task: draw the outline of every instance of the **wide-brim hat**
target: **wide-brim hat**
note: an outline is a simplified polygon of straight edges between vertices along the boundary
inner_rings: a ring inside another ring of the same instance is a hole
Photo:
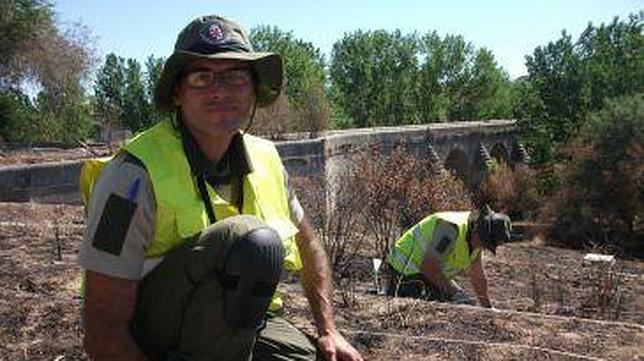
[[[213,15],[197,18],[185,27],[179,35],[175,44],[174,52],[166,61],[155,89],[154,100],[157,109],[170,112],[176,110],[173,98],[173,93],[176,83],[187,64],[195,60],[212,59],[236,60],[250,63],[257,83],[256,94],[258,107],[263,107],[271,104],[280,95],[283,79],[283,64],[280,54],[265,52],[255,52],[248,37],[243,29],[237,23],[219,16]]]
[[[496,248],[501,244],[511,240],[512,227],[511,220],[506,214],[492,211],[492,210],[488,205],[484,205],[479,211],[479,235],[482,245],[496,255]]]

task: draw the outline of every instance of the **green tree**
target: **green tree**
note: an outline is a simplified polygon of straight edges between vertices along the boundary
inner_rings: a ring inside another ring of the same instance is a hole
[[[419,37],[415,34],[403,35],[399,31],[389,32],[380,30],[372,32],[358,31],[335,43],[330,71],[332,81],[333,99],[350,118],[355,126],[396,125],[453,120],[475,120],[509,116],[511,111],[511,87],[506,73],[497,65],[491,52],[485,49],[476,49],[461,36],[448,35],[441,39],[435,31]]]
[[[442,84],[447,101],[447,119],[451,121],[466,120],[473,120],[468,111],[470,100],[468,96],[468,86],[471,75],[471,68],[470,63],[474,50],[473,44],[465,41],[463,37],[459,35],[447,35],[443,41],[443,69],[439,70],[440,77],[439,80]]]
[[[552,225],[549,231],[549,239],[559,243],[577,247],[593,244],[604,246],[611,246],[644,258],[644,248],[642,244],[644,237],[644,143],[644,93],[607,101],[606,106],[600,112],[594,113],[584,123],[579,134],[566,150],[571,159],[562,175],[563,184],[557,195],[549,201],[547,214]]]
[[[512,112],[513,116],[517,121],[519,136],[523,143],[529,145],[531,159],[537,164],[543,164],[550,159],[554,148],[554,139],[545,119],[546,115],[546,106],[531,82],[525,76],[514,81],[512,87]]]
[[[143,130],[173,115],[163,112],[157,111],[154,106],[154,90],[162,72],[164,59],[150,56],[145,61],[145,73],[137,59],[124,59],[111,52],[106,57],[104,63],[98,71],[94,86],[95,97],[92,102],[100,123],[109,131],[115,127],[123,126],[134,132]]]
[[[470,109],[471,118],[477,120],[509,117],[511,113],[511,88],[509,77],[505,71],[498,66],[491,51],[485,48],[481,48],[476,51],[474,58],[470,81],[468,85],[470,100]]]
[[[106,56],[105,62],[98,72],[94,86],[94,107],[99,118],[99,123],[106,127],[108,131],[108,137],[111,137],[111,130],[120,123],[124,117],[125,100],[124,99],[126,77],[126,73],[124,59],[115,55],[113,52]]]
[[[599,110],[608,99],[619,96],[634,94],[644,91],[644,37],[642,33],[644,16],[644,11],[636,15],[631,15],[627,21],[621,21],[616,17],[610,25],[593,26],[589,24],[576,43],[572,41],[572,37],[564,32],[561,38],[542,47],[537,47],[531,56],[526,56],[530,91],[537,96],[543,107],[532,108],[537,113],[520,114],[530,120],[520,122],[523,134],[530,133],[530,128],[537,129],[542,134],[538,137],[530,137],[526,143],[531,150],[542,155],[536,159],[545,162],[554,158],[558,149],[570,139],[576,135],[590,112]]]
[[[43,1],[13,1],[5,0],[0,3],[2,10],[0,17],[0,47],[2,51],[0,63],[0,89],[3,96],[14,97],[26,87],[39,93],[33,105],[36,110],[35,117],[31,119],[25,118],[25,114],[33,114],[30,109],[16,109],[12,112],[5,110],[6,118],[0,120],[4,124],[12,123],[11,127],[5,126],[3,137],[9,140],[38,141],[59,141],[70,142],[87,137],[91,131],[92,126],[83,83],[88,77],[94,58],[88,45],[90,32],[80,25],[62,29],[55,23],[49,4]],[[26,106],[24,101],[14,102],[10,98],[8,103]],[[20,121],[26,121],[32,124],[16,124]],[[23,133],[28,129],[32,133]]]
[[[0,93],[0,140],[9,140],[14,141],[27,142],[32,140],[32,136],[35,132],[37,123],[33,120],[37,118],[37,110],[27,96],[16,90],[7,90]]]
[[[46,1],[36,0],[0,0],[0,89],[6,90],[7,87],[13,86],[17,86],[26,75],[22,67],[24,64],[25,53],[31,40],[37,38],[40,29],[43,23],[50,23],[52,16],[51,7]]]
[[[616,16],[609,25],[602,24],[596,27],[589,24],[585,31],[580,35],[576,48],[585,63],[585,68],[590,84],[590,111],[596,111],[602,108],[606,99],[629,94],[635,94],[644,90],[644,37],[642,33],[644,17],[644,11],[630,16],[627,20],[621,21]]]
[[[165,60],[163,57],[155,57],[151,55],[146,59],[145,66],[145,74],[144,78],[145,80],[146,100],[149,107],[148,112],[148,117],[144,120],[143,127],[148,127],[155,124],[160,121],[173,116],[167,113],[156,110],[154,103],[154,93],[157,84],[161,76]]]
[[[330,75],[334,92],[334,100],[346,113],[352,120],[352,124],[357,127],[366,127],[377,122],[371,113],[373,109],[369,108],[372,100],[369,96],[369,88],[373,86],[372,74],[373,66],[369,62],[369,54],[373,52],[368,39],[369,35],[361,31],[358,31],[345,37],[333,45],[330,68]]]
[[[123,111],[123,124],[133,131],[138,131],[145,127],[149,114],[150,107],[147,99],[143,76],[140,64],[134,59],[127,59],[125,66],[124,73]]]
[[[568,140],[571,134],[575,132],[588,112],[589,96],[588,78],[585,76],[581,56],[575,51],[571,36],[563,32],[561,39],[544,47],[537,47],[532,56],[528,56],[526,64],[529,74],[528,78],[532,86],[545,106],[544,126],[556,146]]]
[[[294,38],[292,32],[285,32],[276,27],[264,26],[260,26],[251,30],[250,37],[256,51],[266,51],[275,52],[281,55],[284,61],[285,83],[285,87],[286,93],[291,101],[297,103],[300,101],[303,92],[311,86],[318,86],[324,83],[324,60],[319,49],[314,47],[312,43],[307,42]]]
[[[455,120],[477,120],[506,117],[511,114],[511,87],[507,73],[497,64],[491,51],[484,48],[476,50],[473,44],[465,41],[462,36],[447,35],[442,40],[435,31],[420,37],[420,55],[424,60],[420,67],[420,89],[418,101],[422,119],[427,122]]]
[[[382,125],[394,125],[418,123],[420,119],[416,108],[417,80],[416,34],[404,35],[398,30],[389,33],[383,30],[365,32],[359,31],[347,35],[333,46],[330,74],[334,87],[339,94],[336,98],[340,105],[353,120],[354,126],[363,127]]]
[[[445,90],[444,84],[448,82],[447,76],[446,65],[448,61],[456,61],[457,58],[447,57],[445,46],[443,42],[436,32],[431,32],[420,38],[420,55],[424,57],[424,62],[421,64],[419,78],[420,80],[418,106],[421,118],[425,122],[440,122],[447,121],[448,115],[449,97]]]

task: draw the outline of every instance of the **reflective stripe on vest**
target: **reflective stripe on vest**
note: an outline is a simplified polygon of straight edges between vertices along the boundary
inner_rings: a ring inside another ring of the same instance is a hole
[[[154,235],[146,251],[146,257],[155,258],[163,255],[182,244],[184,240],[196,234],[209,225],[209,220],[201,197],[195,186],[187,159],[185,157],[180,137],[170,122],[164,120],[136,137],[123,148],[143,162],[148,172],[154,191],[156,204],[155,227]],[[295,239],[298,229],[291,221],[282,163],[275,147],[271,142],[245,134],[243,138],[254,171],[244,177],[243,186],[244,201],[242,207],[242,213],[256,215],[277,231],[283,241],[286,253],[284,264],[287,269],[296,270],[302,267]],[[237,208],[229,204],[207,185],[217,220],[222,219],[238,214]],[[281,300],[275,296],[269,309],[274,310],[281,308]],[[103,168],[93,167],[99,170],[93,176],[97,178]]]
[[[439,261],[443,269],[443,274],[448,278],[452,278],[455,274],[468,268],[471,264],[473,260],[477,258],[480,252],[479,248],[475,249],[470,253],[466,237],[468,229],[468,219],[471,212],[438,212],[427,217],[402,235],[395,244],[387,259],[393,268],[400,273],[407,275],[411,275],[421,273],[420,266],[422,262],[426,251],[433,239],[433,235],[436,224],[440,220],[448,222],[456,225],[458,229],[457,238],[453,247],[447,254],[440,255]]]
[[[396,248],[394,248],[388,257],[390,257],[396,260],[398,264],[402,265],[402,271],[398,272],[405,274],[416,274],[421,273],[419,268],[411,261],[411,259],[401,252]]]
[[[420,249],[425,249],[428,245],[430,237],[427,237],[424,235],[420,226],[414,226],[413,229],[412,233],[415,240],[421,245]]]

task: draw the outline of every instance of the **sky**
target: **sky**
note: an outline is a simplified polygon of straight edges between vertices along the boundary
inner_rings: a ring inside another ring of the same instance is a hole
[[[404,33],[416,32],[424,34],[435,30],[441,37],[449,34],[462,36],[477,48],[485,47],[492,51],[498,64],[506,70],[512,79],[526,74],[525,56],[531,54],[537,46],[543,46],[560,38],[562,29],[572,35],[574,41],[591,21],[595,25],[610,23],[615,16],[625,19],[631,14],[644,10],[644,0],[451,0],[447,1],[427,0],[379,0],[365,1],[343,0],[306,1],[288,0],[278,1],[238,0],[219,1],[185,0],[174,1],[162,0],[60,0],[53,3],[60,25],[64,27],[79,22],[89,29],[97,55],[101,58],[112,52],[124,58],[137,58],[142,64],[149,55],[168,57],[171,53],[177,36],[181,29],[197,16],[215,14],[231,18],[243,25],[247,31],[259,25],[273,25],[284,31],[292,32],[294,37],[313,44],[329,59],[333,44],[346,34],[359,30],[400,30]]]

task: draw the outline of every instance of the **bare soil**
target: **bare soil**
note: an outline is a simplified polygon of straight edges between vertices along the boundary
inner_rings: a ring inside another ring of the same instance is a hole
[[[499,248],[496,256],[485,254],[486,268],[490,281],[490,293],[497,310],[375,295],[367,257],[357,261],[355,276],[335,289],[335,302],[337,325],[350,341],[370,360],[644,360],[644,262],[620,261],[608,282],[605,274],[582,266],[583,252],[547,247],[535,241],[508,244]],[[75,261],[83,230],[83,210],[79,206],[0,203],[0,346],[0,360],[86,360],[81,344],[82,330],[79,319],[81,270]],[[287,317],[303,329],[313,332],[310,313],[298,283],[286,283],[280,286],[286,295]]]

